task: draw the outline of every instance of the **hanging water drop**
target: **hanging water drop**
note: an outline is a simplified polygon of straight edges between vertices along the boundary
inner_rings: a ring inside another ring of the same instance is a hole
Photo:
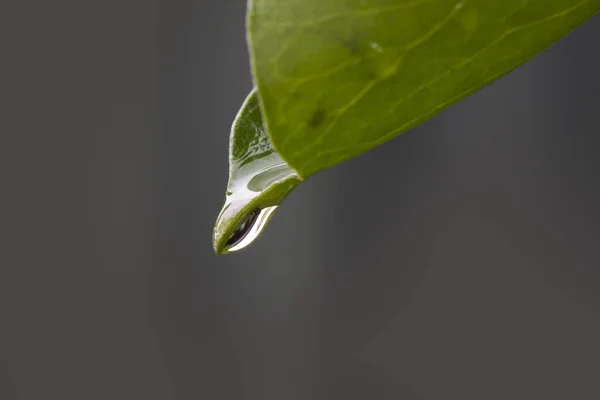
[[[266,225],[273,213],[277,208],[277,206],[272,206],[259,210],[257,209],[251,212],[244,221],[240,224],[238,226],[226,243],[224,251],[227,253],[238,251],[246,247],[254,241],[260,234]]]
[[[262,119],[259,106],[257,92],[253,91],[247,99],[233,124],[230,142],[230,174],[226,194],[225,204],[217,219],[213,233],[213,248],[217,254],[231,253],[243,249],[255,240],[264,229],[277,207],[283,200],[303,179],[280,157],[273,147]]]

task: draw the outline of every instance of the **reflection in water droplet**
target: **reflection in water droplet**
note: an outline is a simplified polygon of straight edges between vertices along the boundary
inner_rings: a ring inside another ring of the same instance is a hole
[[[261,210],[255,210],[250,213],[244,222],[240,224],[232,235],[228,240],[225,248],[226,252],[234,252],[243,249],[254,241],[259,235],[261,233],[273,212],[277,209],[277,206],[270,206],[272,207],[267,207]]]
[[[245,220],[240,223],[225,244],[225,248],[230,248],[234,246],[244,239],[249,232],[251,227],[253,226],[256,220],[260,213],[260,210],[256,209],[247,215]]]

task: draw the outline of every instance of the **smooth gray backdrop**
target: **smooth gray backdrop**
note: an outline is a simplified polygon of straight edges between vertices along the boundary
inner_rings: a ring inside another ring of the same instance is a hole
[[[213,256],[210,242],[212,226],[225,195],[229,126],[251,85],[244,33],[244,0],[180,0],[26,1],[6,0],[0,4],[0,240],[0,400],[336,399],[472,400],[492,399],[600,399],[600,156],[600,62],[598,17],[523,67],[406,134],[358,158],[310,178],[286,200],[262,238],[245,252],[229,256]]]

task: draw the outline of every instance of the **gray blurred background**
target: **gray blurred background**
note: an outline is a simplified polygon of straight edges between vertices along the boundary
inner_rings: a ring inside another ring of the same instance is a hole
[[[212,226],[225,196],[229,126],[251,86],[244,33],[244,0],[7,1],[0,4],[0,175],[2,183],[0,221],[0,400],[309,399],[600,399],[600,157],[598,17],[525,66],[399,138],[356,159],[312,177],[289,197],[259,241],[238,255],[214,256],[210,244]]]

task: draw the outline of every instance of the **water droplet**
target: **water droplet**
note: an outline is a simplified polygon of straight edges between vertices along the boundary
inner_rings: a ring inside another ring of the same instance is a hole
[[[301,181],[295,172],[275,154],[271,154],[252,162],[238,169],[230,181],[224,208],[218,218],[213,239],[214,248],[217,253],[228,253],[237,251],[247,246],[255,240],[263,230],[279,204]]]
[[[261,116],[257,94],[254,90],[247,99],[234,122],[230,143],[230,173],[224,206],[216,222],[213,234],[213,248],[217,254],[230,253],[246,247],[256,239],[265,227],[277,207],[283,200],[301,181],[299,175],[281,158],[272,145]]]
[[[253,242],[260,234],[265,227],[271,216],[278,206],[270,206],[272,207],[267,207],[261,210],[253,210],[246,218],[236,229],[225,245],[225,252],[234,252],[243,249]]]

